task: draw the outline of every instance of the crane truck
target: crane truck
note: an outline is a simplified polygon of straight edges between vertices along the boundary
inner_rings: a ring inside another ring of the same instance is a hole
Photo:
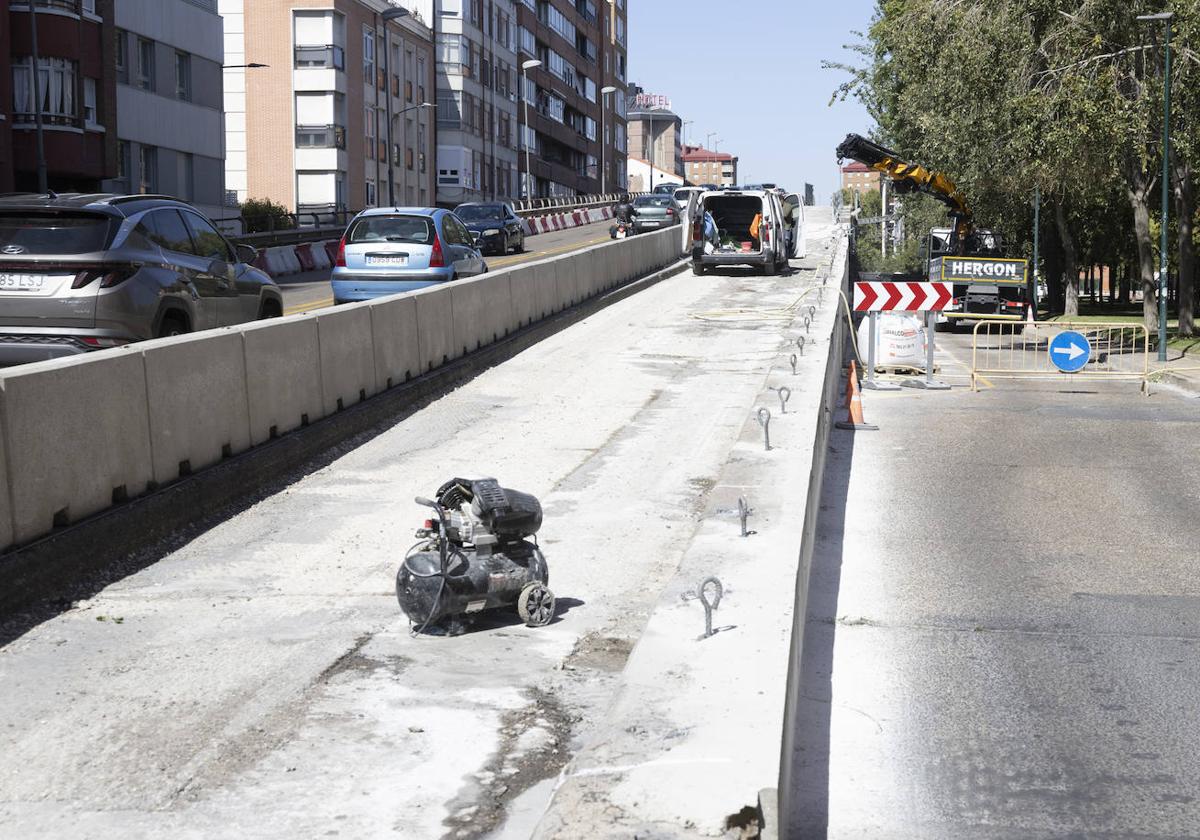
[[[1001,237],[994,231],[977,228],[965,197],[947,175],[904,160],[895,152],[852,132],[836,149],[839,164],[846,159],[854,160],[882,173],[900,195],[920,191],[948,206],[951,226],[931,229],[921,246],[922,274],[926,280],[953,282],[954,292],[950,307],[938,315],[938,323],[952,323],[957,320],[988,318],[1020,321],[1032,308],[1035,298],[1027,260],[1006,258]]]

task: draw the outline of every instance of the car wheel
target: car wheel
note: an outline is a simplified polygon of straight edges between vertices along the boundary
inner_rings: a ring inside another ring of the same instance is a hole
[[[168,314],[163,319],[159,327],[157,338],[181,335],[185,334],[189,332],[188,326],[186,320],[183,316],[176,314]]]
[[[510,248],[510,244],[509,239],[507,233],[505,233],[503,238],[501,247],[498,252],[500,256],[506,256],[509,252]]]
[[[271,300],[263,302],[259,316],[259,320],[282,317],[281,305],[277,301]]]
[[[700,263],[692,263],[692,271],[694,276],[704,276],[707,267]]]

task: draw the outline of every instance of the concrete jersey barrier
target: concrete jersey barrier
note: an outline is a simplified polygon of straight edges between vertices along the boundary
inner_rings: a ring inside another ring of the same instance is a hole
[[[680,256],[676,232],[669,229],[402,295],[352,305],[137,344],[0,370],[0,549],[29,542],[319,420],[485,346],[596,294],[674,263]],[[300,265],[293,247],[266,249],[266,260],[273,265]]]

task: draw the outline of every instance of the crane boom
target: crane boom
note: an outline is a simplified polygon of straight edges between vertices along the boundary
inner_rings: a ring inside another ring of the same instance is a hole
[[[950,210],[958,242],[964,242],[973,229],[972,213],[967,204],[965,197],[949,177],[940,172],[931,171],[920,165],[902,160],[897,153],[856,134],[850,133],[836,149],[839,162],[847,158],[857,161],[886,175],[899,193],[924,192],[946,205]]]

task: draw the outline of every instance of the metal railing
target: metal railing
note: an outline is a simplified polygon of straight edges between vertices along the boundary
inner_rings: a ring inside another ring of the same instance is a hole
[[[338,70],[344,70],[344,61],[345,55],[342,47],[335,45],[321,45],[317,46],[295,46],[294,51],[294,68],[328,68]]]
[[[1121,379],[1140,380],[1144,391],[1149,369],[1149,334],[1142,323],[1104,323],[1061,321],[1027,323],[1004,320],[982,320],[975,324],[972,336],[972,355],[971,374],[972,390],[978,390],[979,381],[989,384],[988,378],[1031,379],[1047,377],[1072,377],[1080,379]],[[1052,351],[1071,361],[1086,351],[1088,357],[1077,372],[1065,373],[1051,360]],[[1071,343],[1067,347],[1053,346],[1054,338],[1067,331],[1079,333],[1086,340],[1087,348]]]

